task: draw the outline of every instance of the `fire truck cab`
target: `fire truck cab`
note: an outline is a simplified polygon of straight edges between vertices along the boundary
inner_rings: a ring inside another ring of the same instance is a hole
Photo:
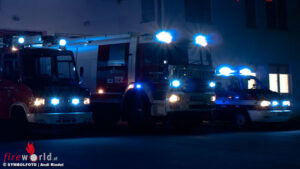
[[[10,119],[17,124],[37,123],[40,124],[70,124],[87,123],[91,121],[92,114],[90,110],[90,92],[79,85],[78,77],[73,54],[71,51],[46,48],[36,48],[23,44],[25,40],[18,40],[22,44],[12,45],[3,45],[0,49],[0,119]]]
[[[98,92],[92,95],[93,115],[95,122],[102,123],[113,123],[120,120],[124,121],[128,121],[129,125],[138,128],[153,126],[156,121],[163,119],[170,119],[176,126],[181,127],[194,124],[200,124],[201,120],[210,115],[215,108],[214,77],[214,71],[212,67],[211,56],[209,50],[202,46],[196,45],[190,40],[174,41],[171,33],[167,31],[161,31],[153,37],[152,35],[131,35],[126,38],[118,38],[103,42],[99,46],[98,57],[97,80],[97,86]]]
[[[221,66],[217,69],[216,84],[216,97],[217,95],[216,104],[217,108],[215,116],[216,119],[221,120],[231,121],[235,123],[239,128],[243,128],[248,126],[252,122],[268,123],[275,122],[286,122],[290,119],[292,114],[291,105],[290,99],[288,97],[278,93],[270,91],[267,87],[265,87],[261,81],[256,78],[250,68],[242,67],[235,69],[229,66]]]

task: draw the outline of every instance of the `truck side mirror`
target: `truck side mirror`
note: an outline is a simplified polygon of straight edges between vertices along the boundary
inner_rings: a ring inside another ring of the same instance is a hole
[[[84,67],[80,67],[80,78],[83,78],[84,74]]]

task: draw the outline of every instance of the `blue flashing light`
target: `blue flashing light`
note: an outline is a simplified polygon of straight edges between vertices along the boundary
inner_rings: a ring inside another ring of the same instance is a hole
[[[71,103],[73,103],[71,104],[75,106],[79,105],[80,101],[80,99],[78,98],[72,98]]]
[[[142,87],[142,85],[138,83],[134,86],[138,89],[141,89]]]
[[[18,43],[20,44],[24,44],[25,42],[25,38],[22,36],[18,38]]]
[[[50,104],[54,106],[55,106],[59,105],[60,101],[59,98],[53,97],[55,98],[51,98],[50,100]]]
[[[171,33],[171,32],[164,30],[163,30],[159,32],[155,35],[155,40],[158,42],[170,44],[168,43],[172,43],[173,39],[173,37]]]
[[[177,79],[175,79],[171,81],[171,87],[175,88],[179,88],[181,85],[181,81]]]
[[[215,82],[209,82],[209,87],[211,88],[215,88],[216,84]]]
[[[275,100],[271,102],[271,104],[274,108],[275,107],[279,105],[279,102]]]
[[[240,75],[247,76],[253,75],[252,74],[252,73],[251,69],[247,68],[244,68],[239,70]]]
[[[218,75],[227,76],[228,76],[232,75],[235,71],[231,69],[231,68],[227,66],[224,66],[218,69]]]
[[[66,46],[67,42],[65,39],[60,39],[59,42],[59,46]]]
[[[194,44],[197,45],[201,46],[202,47],[206,47],[208,44],[206,36],[202,35],[196,35],[194,38]]]

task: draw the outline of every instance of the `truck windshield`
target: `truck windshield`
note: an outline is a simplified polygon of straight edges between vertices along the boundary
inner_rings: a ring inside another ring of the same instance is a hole
[[[241,81],[244,89],[249,90],[253,90],[257,89],[259,90],[266,89],[266,88],[259,80],[254,77],[250,76],[246,76],[248,77],[241,78]]]
[[[48,81],[78,81],[77,73],[76,72],[76,68],[73,60],[72,55],[56,55],[52,56],[38,55],[25,54],[23,61],[24,74],[23,76],[24,80],[39,79],[43,80],[44,79]]]
[[[191,45],[188,43],[182,43],[170,44],[166,45],[164,44],[150,43],[144,45],[144,49],[143,50],[145,62],[152,63],[156,64],[167,63],[170,65],[197,65],[210,66],[211,64],[211,57],[210,53],[206,50],[193,45]]]

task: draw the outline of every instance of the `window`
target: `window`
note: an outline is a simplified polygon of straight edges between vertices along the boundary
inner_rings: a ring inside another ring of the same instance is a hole
[[[255,0],[247,0],[245,1],[245,5],[246,11],[245,9],[246,15],[246,26],[249,28],[256,28],[256,17],[255,4]]]
[[[279,80],[280,84],[279,82],[280,88],[280,93],[289,93],[289,85],[288,74],[279,74]]]
[[[128,64],[129,48],[129,43],[122,43],[122,44],[100,45],[98,49],[98,54],[97,75],[97,88],[102,88],[106,91],[113,92],[123,92],[127,86],[128,69],[127,64]]]
[[[288,65],[271,65],[270,68],[269,81],[269,89],[272,91],[282,93],[290,93],[289,80],[289,76]]]
[[[266,9],[267,27],[269,29],[287,29],[286,8],[286,0],[266,0]]]
[[[185,20],[189,22],[198,23],[210,23],[211,21],[211,0],[185,0]]]
[[[126,61],[128,56],[128,44],[115,44],[111,45],[107,45],[99,46],[98,57],[98,67],[121,67],[126,65]]]
[[[120,44],[116,45],[111,45],[109,51],[109,55],[108,66],[124,66],[125,64],[126,47],[127,46],[123,44]]]
[[[278,16],[278,28],[281,29],[287,29],[287,18],[286,14],[287,16],[286,11],[286,0],[277,0]]]
[[[269,88],[271,91],[278,92],[278,74],[274,74],[272,73],[270,74],[269,75]]]
[[[4,54],[6,55],[2,55],[1,60],[1,77],[5,79],[14,81],[18,80],[19,74],[19,64],[18,59],[16,54]]]
[[[155,19],[155,7],[154,0],[141,0],[142,16],[142,21],[143,23],[150,22],[154,21]]]
[[[190,47],[188,50],[188,60],[189,64],[193,64],[209,66],[211,65],[211,58],[210,53],[206,50],[202,50],[201,48],[195,47]]]

